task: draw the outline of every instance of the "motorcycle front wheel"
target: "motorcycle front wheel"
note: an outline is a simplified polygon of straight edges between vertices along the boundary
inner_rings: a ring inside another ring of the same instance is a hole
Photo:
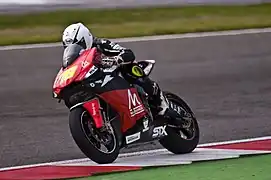
[[[82,152],[90,159],[98,164],[102,164],[111,163],[115,161],[119,155],[120,147],[119,139],[117,138],[118,128],[115,122],[108,123],[108,131],[102,131],[94,126],[94,121],[89,113],[82,107],[77,107],[70,112],[69,117],[69,123],[70,131],[75,142]]]

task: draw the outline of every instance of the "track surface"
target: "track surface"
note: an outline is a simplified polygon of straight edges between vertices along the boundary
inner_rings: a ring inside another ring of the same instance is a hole
[[[138,59],[157,59],[157,64],[152,75],[153,79],[157,80],[163,88],[181,95],[191,106],[195,112],[200,123],[201,133],[201,143],[271,135],[270,107],[271,91],[271,47],[270,43],[271,33],[245,35],[181,39],[122,43],[125,46],[132,48],[136,52]],[[0,107],[0,167],[69,159],[85,157],[76,146],[71,137],[68,126],[68,111],[62,103],[58,104],[51,96],[52,83],[60,64],[62,48],[44,48],[37,49],[0,51],[1,66],[0,73],[0,98],[1,102]],[[161,146],[157,145],[150,145],[145,148],[134,148],[126,151],[148,149]]]

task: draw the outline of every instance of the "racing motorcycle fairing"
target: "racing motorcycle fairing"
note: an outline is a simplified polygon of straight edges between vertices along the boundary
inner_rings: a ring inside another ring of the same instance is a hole
[[[54,95],[55,97],[59,96],[59,95],[64,88],[71,84],[71,83],[80,81],[85,78],[87,78],[91,75],[96,71],[99,69],[93,65],[93,59],[94,59],[97,52],[97,48],[93,48],[88,50],[83,51],[81,55],[71,64],[67,67],[66,68],[62,67],[59,71],[56,77],[53,85],[53,89]]]
[[[110,104],[113,109],[118,113],[122,124],[121,131],[124,132],[131,128],[136,124],[137,120],[139,120],[145,116],[147,112],[140,98],[136,88],[132,87],[132,88],[116,90],[109,91],[104,93],[100,94],[100,97],[104,100],[109,104]]]
[[[156,118],[155,121],[150,122],[152,121],[150,119],[146,119],[142,118],[143,119],[138,120],[134,126],[134,127],[130,129],[123,134],[124,137],[122,147],[130,146],[134,144],[139,144],[149,142],[156,140],[158,140],[166,136],[168,136],[168,130],[167,121],[163,118]]]
[[[81,106],[85,108],[93,118],[96,128],[100,128],[103,127],[105,119],[104,118],[101,109],[102,108],[100,102],[101,99],[110,105],[118,114],[122,125],[120,130],[124,133],[135,125],[137,121],[142,119],[147,114],[147,110],[142,102],[141,98],[140,98],[136,88],[124,83],[120,83],[116,80],[117,78],[112,79],[105,75],[101,81],[104,85],[102,94],[101,92],[97,94],[96,98],[83,102],[77,104],[73,106],[70,110],[76,107]],[[74,82],[78,82],[83,80],[93,75],[98,69],[93,63],[97,53],[97,49],[95,48],[84,51],[78,56],[74,62],[70,64],[66,67],[62,67],[59,71],[56,77],[54,82],[53,89],[55,97],[59,96],[62,90]],[[147,76],[151,73],[155,60],[145,60],[138,62]],[[98,87],[99,85],[92,83],[92,84]],[[104,82],[108,80],[110,82]],[[125,81],[124,79],[121,80]]]
[[[124,133],[131,128],[148,113],[142,102],[136,89],[136,88],[132,87],[127,89],[118,89],[105,92],[90,100],[85,102],[79,103],[70,108],[70,111],[75,108],[79,106],[83,106],[88,112],[92,117],[95,123],[96,128],[102,128],[105,122],[105,117],[102,112],[107,108],[101,106],[101,100],[107,103],[112,107],[119,116],[121,123],[121,132]],[[106,112],[104,113],[109,115]]]

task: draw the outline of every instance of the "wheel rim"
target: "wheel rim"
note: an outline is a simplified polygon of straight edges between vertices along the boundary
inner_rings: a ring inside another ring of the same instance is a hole
[[[181,110],[185,112],[185,114],[190,115],[190,120],[186,120],[183,127],[181,128],[174,128],[176,131],[181,137],[182,138],[186,140],[193,140],[195,138],[196,134],[197,128],[196,129],[195,119],[192,113],[190,113],[188,109],[185,108],[187,107],[183,107],[181,103],[177,100],[173,98],[168,97],[168,98],[171,108],[180,114],[180,110]]]
[[[85,135],[90,143],[99,151],[106,154],[110,154],[114,151],[115,151],[117,143],[115,134],[114,133],[112,126],[109,124],[107,126],[110,130],[110,132],[104,132],[108,134],[108,137],[103,138],[99,137],[98,130],[94,127],[94,123],[92,119],[93,118],[90,118],[86,110],[81,115],[80,122],[81,120],[81,127]],[[104,139],[107,139],[105,138],[110,138],[111,141],[106,144],[104,144]]]

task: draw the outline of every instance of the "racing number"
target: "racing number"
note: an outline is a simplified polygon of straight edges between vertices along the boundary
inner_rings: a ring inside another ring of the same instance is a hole
[[[75,72],[76,72],[77,66],[74,66],[68,69],[69,70],[64,71],[60,77],[59,82],[60,80],[60,84],[61,84],[70,78],[74,76]]]

